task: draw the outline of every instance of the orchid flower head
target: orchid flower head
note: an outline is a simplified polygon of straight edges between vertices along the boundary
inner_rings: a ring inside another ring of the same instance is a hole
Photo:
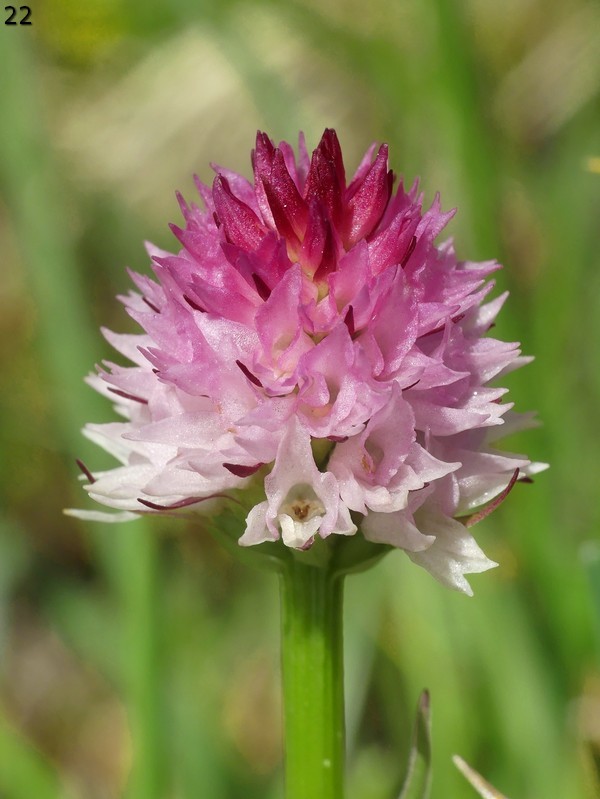
[[[447,586],[471,593],[465,575],[495,566],[482,552],[464,521],[480,514],[519,479],[539,471],[543,466],[493,447],[499,436],[531,423],[531,415],[514,413],[496,379],[525,362],[516,343],[505,343],[487,335],[507,295],[488,301],[498,263],[458,261],[451,241],[435,242],[454,212],[442,212],[438,196],[426,211],[416,183],[407,190],[388,167],[388,146],[371,147],[348,180],[337,134],[328,128],[310,157],[301,134],[297,153],[286,141],[277,145],[264,133],[258,133],[252,155],[252,180],[217,166],[212,187],[196,181],[203,207],[179,200],[185,224],[171,227],[180,245],[175,254],[148,246],[154,278],[131,272],[136,289],[121,300],[143,332],[135,335],[103,334],[130,365],[104,364],[88,382],[112,400],[123,421],[85,427],[85,434],[114,455],[121,465],[104,472],[88,472],[86,490],[95,501],[121,512],[113,518],[128,519],[144,514],[212,512],[215,502],[247,502],[246,526],[238,542],[245,547],[280,540],[285,547],[305,552],[319,539],[361,535],[373,543],[400,548]],[[104,519],[100,513],[79,511],[79,515]]]

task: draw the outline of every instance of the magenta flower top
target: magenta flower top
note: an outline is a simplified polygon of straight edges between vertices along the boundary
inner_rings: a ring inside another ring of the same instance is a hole
[[[210,507],[203,501],[216,495],[244,501],[243,487],[259,485],[263,500],[249,506],[241,546],[282,539],[288,547],[307,549],[317,537],[361,535],[400,548],[444,583],[470,593],[464,574],[493,567],[460,519],[503,495],[515,480],[541,468],[522,457],[494,450],[495,439],[531,422],[530,415],[516,415],[502,399],[506,390],[489,383],[524,362],[517,345],[486,336],[507,295],[483,303],[494,282],[484,282],[499,264],[457,261],[451,241],[436,245],[434,241],[453,214],[441,212],[438,197],[425,213],[416,186],[394,190],[386,145],[370,149],[348,182],[336,133],[327,129],[310,159],[301,136],[297,156],[285,141],[277,147],[260,132],[252,156],[253,182],[218,166],[212,187],[196,183],[205,208],[180,202],[186,226],[172,228],[182,247],[176,255],[148,247],[157,281],[132,273],[137,290],[122,300],[144,332],[137,336],[103,332],[110,344],[135,365],[126,367],[108,363],[89,382],[113,400],[124,421],[85,427],[86,434],[120,459],[120,467],[89,475],[88,493],[98,502],[124,512],[112,518]]]

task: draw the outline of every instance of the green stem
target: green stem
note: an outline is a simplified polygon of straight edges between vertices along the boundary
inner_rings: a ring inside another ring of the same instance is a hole
[[[343,671],[343,577],[326,568],[310,565],[302,561],[302,552],[287,562],[281,574],[282,626],[282,657],[285,737],[286,799],[343,799],[345,755]]]

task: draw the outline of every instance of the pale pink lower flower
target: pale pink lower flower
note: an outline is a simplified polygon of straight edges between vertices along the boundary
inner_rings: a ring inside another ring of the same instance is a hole
[[[426,212],[416,186],[393,190],[394,177],[387,164],[387,146],[369,150],[348,183],[336,132],[327,129],[310,159],[301,136],[297,156],[285,141],[276,147],[265,134],[259,134],[252,156],[253,182],[218,166],[212,188],[196,182],[205,208],[180,202],[186,226],[172,228],[182,247],[176,255],[148,246],[156,281],[132,272],[137,290],[121,300],[144,332],[138,336],[103,332],[113,347],[135,365],[106,364],[89,382],[113,401],[124,422],[87,426],[85,433],[121,461],[119,468],[88,475],[90,497],[122,512],[111,518],[134,518],[140,513],[178,512],[183,508],[210,512],[214,498],[243,498],[238,489],[261,486],[264,499],[249,507],[242,546],[280,539],[290,548],[309,549],[317,537],[363,534],[367,539],[400,548],[446,585],[471,593],[464,575],[493,567],[459,517],[467,517],[503,493],[514,476],[525,477],[542,468],[525,458],[493,449],[497,437],[532,422],[530,415],[516,415],[492,381],[525,362],[517,346],[486,336],[506,296],[484,302],[494,283],[486,280],[500,265],[457,261],[451,240],[436,246],[435,239],[454,213],[442,213],[438,197]],[[104,519],[104,514],[80,511],[79,515]]]

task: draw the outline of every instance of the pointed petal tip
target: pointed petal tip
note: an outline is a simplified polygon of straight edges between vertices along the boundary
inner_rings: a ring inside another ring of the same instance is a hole
[[[63,510],[63,515],[87,521],[109,523],[121,523],[135,520],[141,518],[140,514],[127,511],[117,512],[106,512],[91,510],[67,508]]]

